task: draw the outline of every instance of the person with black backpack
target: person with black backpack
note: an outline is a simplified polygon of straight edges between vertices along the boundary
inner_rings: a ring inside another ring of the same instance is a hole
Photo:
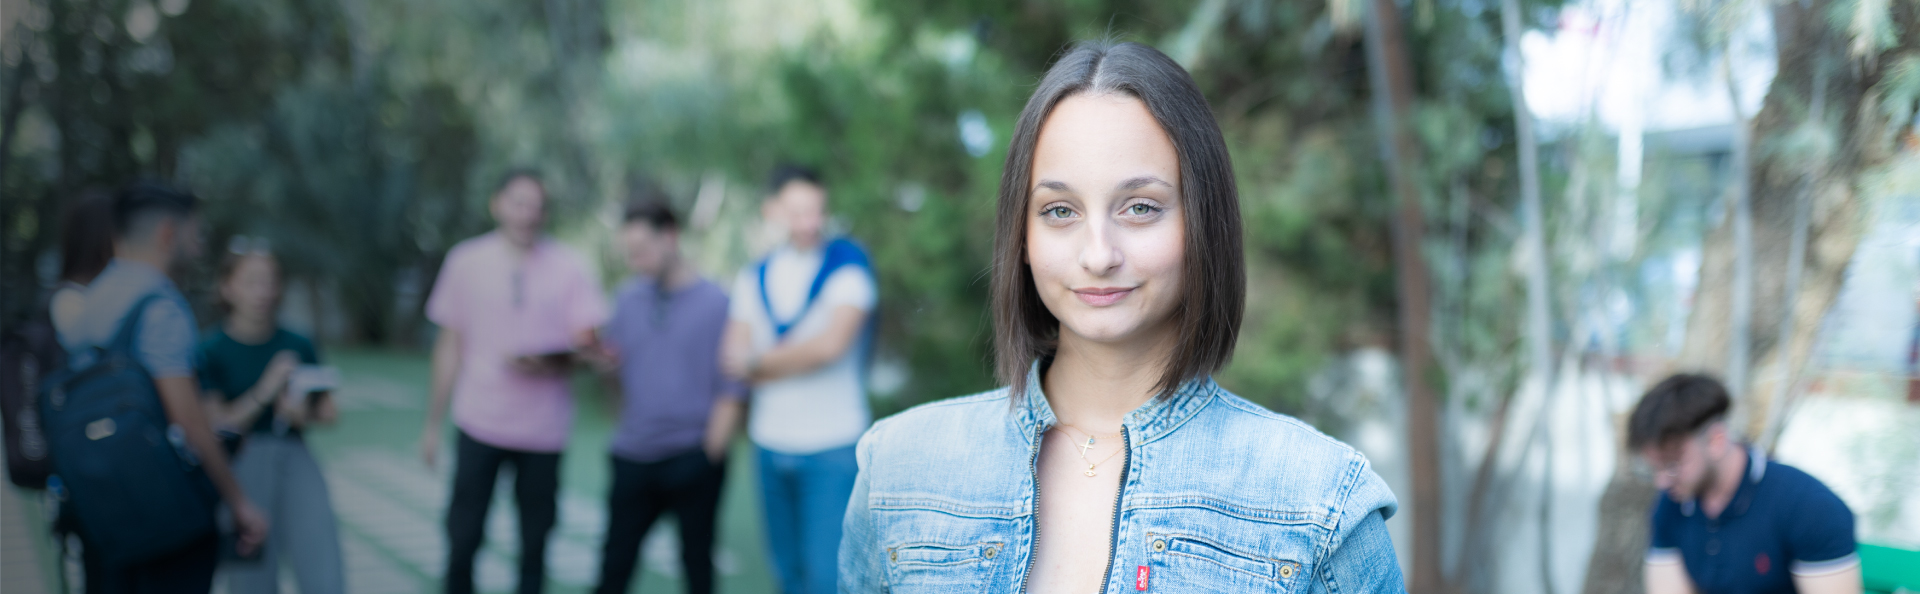
[[[269,524],[233,478],[226,456],[207,419],[193,365],[196,325],[188,303],[166,274],[175,265],[199,254],[201,239],[194,195],[159,184],[138,182],[119,191],[113,201],[115,257],[83,291],[77,323],[60,329],[60,341],[68,353],[66,365],[42,384],[40,412],[67,509],[79,527],[87,592],[209,592],[220,553],[220,532],[216,526],[216,506],[223,499],[232,517],[235,554],[249,556],[265,541]]]

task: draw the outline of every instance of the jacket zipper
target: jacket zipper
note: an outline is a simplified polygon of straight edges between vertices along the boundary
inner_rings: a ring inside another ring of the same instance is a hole
[[[1105,571],[1102,576],[1100,594],[1106,594],[1108,586],[1117,557],[1117,551],[1118,523],[1125,487],[1128,477],[1131,456],[1130,437],[1127,430],[1123,425],[1121,431],[1123,450],[1123,459],[1110,526],[1109,562]]]
[[[1022,581],[1021,593],[1026,594],[1031,574],[1036,565],[1040,530],[1038,519],[1038,510],[1040,498],[1040,483],[1038,473],[1037,461],[1047,428],[1043,426],[1036,434],[1033,451],[1030,460],[1030,466],[1033,484],[1033,537],[1030,543],[1029,562]]]

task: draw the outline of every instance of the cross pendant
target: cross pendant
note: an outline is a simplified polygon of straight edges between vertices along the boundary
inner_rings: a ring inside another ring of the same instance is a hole
[[[1096,465],[1090,464],[1088,468],[1083,474],[1088,477],[1092,477],[1096,476],[1095,469],[1094,471]]]
[[[1082,451],[1081,455],[1085,457],[1088,452],[1094,445],[1095,441],[1094,437],[1090,436],[1083,445],[1078,446]]]

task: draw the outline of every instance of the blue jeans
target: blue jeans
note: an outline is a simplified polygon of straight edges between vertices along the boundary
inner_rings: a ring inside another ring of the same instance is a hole
[[[844,516],[858,471],[854,445],[807,455],[787,455],[756,447],[769,547],[780,591],[784,594],[828,594],[836,591],[838,554]]]

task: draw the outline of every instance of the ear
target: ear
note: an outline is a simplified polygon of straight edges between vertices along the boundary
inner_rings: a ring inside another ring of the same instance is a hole
[[[487,205],[489,214],[497,221],[501,218],[500,213],[502,206],[505,193],[505,186],[499,191],[488,197]]]
[[[1729,426],[1726,422],[1715,423],[1709,430],[1709,446],[1716,454],[1724,454],[1732,444]]]
[[[172,217],[160,217],[152,232],[152,244],[158,247],[166,248],[168,252],[175,245],[182,220]]]

